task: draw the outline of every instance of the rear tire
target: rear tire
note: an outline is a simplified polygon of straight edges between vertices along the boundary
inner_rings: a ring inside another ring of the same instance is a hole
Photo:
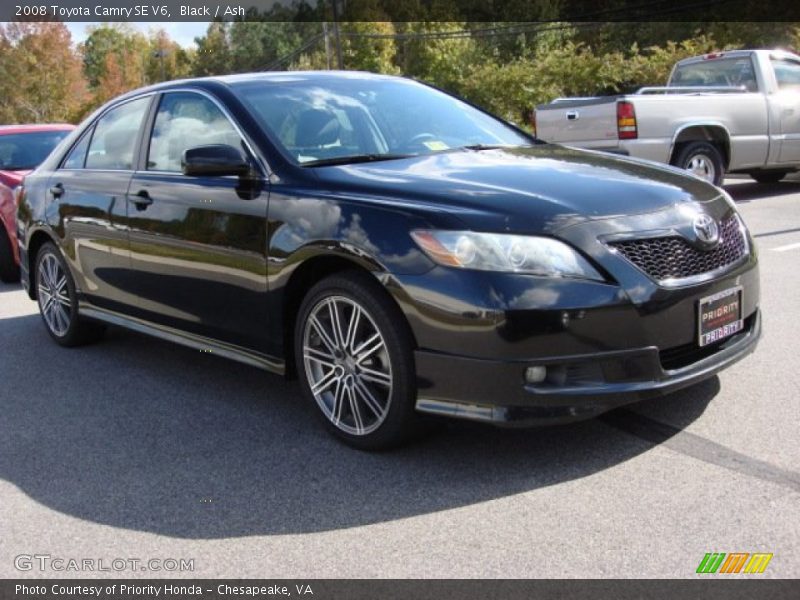
[[[380,285],[366,273],[349,271],[327,277],[310,289],[300,306],[294,332],[295,359],[301,386],[329,431],[349,445],[362,450],[382,450],[400,445],[419,431],[422,418],[415,412],[416,382],[412,339],[402,314]]]
[[[77,346],[95,341],[102,336],[104,329],[102,325],[82,319],[78,312],[78,301],[74,281],[68,268],[57,247],[51,242],[46,242],[41,247],[37,255],[34,277],[38,302],[43,321],[50,336],[58,344],[67,347]]]
[[[14,259],[13,249],[11,243],[4,226],[0,222],[0,281],[7,283],[15,283],[20,281],[20,270]]]
[[[717,186],[721,185],[725,170],[723,158],[717,147],[709,142],[700,141],[686,143],[674,157],[672,164],[686,170],[707,181]]]
[[[757,182],[763,184],[772,184],[780,182],[788,173],[787,171],[765,171],[759,172],[750,173],[751,178]]]

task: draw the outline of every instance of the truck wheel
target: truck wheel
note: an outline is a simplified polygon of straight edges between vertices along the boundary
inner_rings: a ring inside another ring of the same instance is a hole
[[[778,183],[780,181],[789,173],[785,171],[766,171],[762,172],[751,173],[750,175],[752,179],[759,183],[764,184]]]
[[[6,283],[15,283],[20,281],[20,271],[14,260],[13,250],[10,241],[2,223],[0,223],[0,280]]]
[[[370,276],[357,272],[345,272],[323,279],[310,290],[301,304],[295,328],[295,350],[299,379],[306,396],[311,400],[329,431],[348,444],[362,450],[379,450],[399,445],[420,431],[421,420],[415,412],[416,385],[412,342],[405,326],[403,316],[384,291]]]
[[[717,148],[709,142],[699,141],[689,143],[682,147],[675,156],[672,164],[688,171],[712,184],[719,186],[722,182],[724,175],[724,165],[722,156]]]

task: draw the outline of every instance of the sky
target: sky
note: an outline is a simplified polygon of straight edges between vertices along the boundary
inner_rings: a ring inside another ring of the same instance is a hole
[[[164,29],[172,39],[182,46],[186,47],[190,47],[194,46],[194,38],[204,35],[208,26],[208,22],[128,22],[129,25],[143,33],[147,33],[151,28],[156,29]],[[99,22],[67,22],[66,24],[72,35],[73,41],[76,44],[85,40],[88,34],[87,29],[92,26],[101,25]]]

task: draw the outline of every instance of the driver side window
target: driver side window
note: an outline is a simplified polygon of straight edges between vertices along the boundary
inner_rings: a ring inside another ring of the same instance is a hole
[[[189,148],[214,144],[225,144],[243,150],[241,137],[229,120],[211,100],[199,94],[188,92],[167,93],[161,100],[152,133],[148,152],[147,169],[155,171],[181,172],[181,160],[184,151]]]

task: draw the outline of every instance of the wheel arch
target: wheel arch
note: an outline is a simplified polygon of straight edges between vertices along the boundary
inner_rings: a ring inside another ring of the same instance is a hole
[[[708,142],[718,148],[722,157],[725,170],[729,167],[731,159],[731,151],[730,134],[726,126],[717,122],[694,122],[681,125],[674,134],[670,149],[669,162],[673,165],[676,158],[687,144],[693,142]]]
[[[40,249],[46,242],[51,242],[57,245],[56,238],[44,229],[36,229],[30,236],[28,240],[27,247],[26,273],[28,294],[31,299],[36,300],[37,296],[35,278],[35,269],[36,259]]]
[[[416,348],[416,341],[411,328],[395,296],[387,284],[391,279],[391,275],[377,263],[364,257],[345,253],[326,251],[318,251],[304,259],[292,272],[285,284],[282,296],[281,318],[286,378],[293,378],[297,375],[294,357],[294,332],[300,307],[305,296],[316,283],[329,276],[342,272],[353,271],[370,276],[382,289],[402,317],[402,324]]]

